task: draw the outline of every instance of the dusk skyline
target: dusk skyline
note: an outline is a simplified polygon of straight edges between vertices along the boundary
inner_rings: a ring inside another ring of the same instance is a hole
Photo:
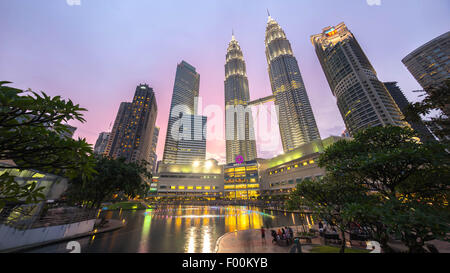
[[[377,72],[381,81],[396,81],[409,100],[416,101],[418,94],[411,91],[422,89],[400,60],[419,46],[448,31],[450,20],[447,15],[450,7],[450,2],[433,0],[433,6],[426,1],[410,0],[392,1],[382,0],[380,6],[369,6],[365,0],[339,1],[330,0],[301,2],[295,1],[212,1],[153,3],[146,1],[95,1],[81,0],[81,6],[70,6],[63,0],[47,2],[37,1],[4,1],[0,1],[0,8],[3,12],[0,21],[0,33],[4,39],[0,45],[0,74],[4,80],[13,82],[12,86],[25,89],[41,90],[52,96],[59,95],[69,99],[89,110],[85,114],[86,124],[70,123],[78,128],[74,137],[85,137],[89,143],[94,144],[100,132],[110,131],[120,103],[132,99],[136,85],[146,82],[155,91],[158,108],[157,126],[161,128],[157,150],[158,160],[162,159],[162,155],[175,74],[176,65],[184,60],[194,65],[201,76],[200,95],[203,99],[203,105],[216,104],[223,108],[224,103],[223,92],[224,54],[233,29],[245,55],[251,100],[271,95],[271,90],[264,50],[264,35],[267,18],[266,7],[270,10],[271,15],[282,26],[290,40],[294,54],[297,58],[306,88],[321,136],[340,135],[345,127],[335,101],[310,41],[311,35],[321,32],[323,28],[345,22],[350,28]],[[216,159],[225,160],[225,141],[207,141],[207,158],[216,155]],[[260,157],[269,157],[278,153],[257,150]],[[283,151],[280,143],[278,152]]]

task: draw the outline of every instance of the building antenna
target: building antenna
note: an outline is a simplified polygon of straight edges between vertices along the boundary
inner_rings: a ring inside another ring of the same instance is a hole
[[[267,9],[267,13],[270,18],[270,13],[268,7]]]

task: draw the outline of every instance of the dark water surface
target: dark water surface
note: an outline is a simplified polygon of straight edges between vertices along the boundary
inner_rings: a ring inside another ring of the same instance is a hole
[[[208,253],[215,252],[216,240],[225,233],[238,230],[257,229],[264,227],[273,227],[291,225],[297,225],[306,218],[297,214],[267,211],[255,207],[237,206],[174,206],[155,209],[123,211],[111,211],[103,212],[106,219],[120,219],[126,221],[126,226],[118,230],[77,239],[81,246],[81,253],[143,253],[147,252],[168,253]],[[64,242],[32,250],[29,252],[70,252],[66,248],[68,242]],[[311,224],[309,216],[305,223]]]

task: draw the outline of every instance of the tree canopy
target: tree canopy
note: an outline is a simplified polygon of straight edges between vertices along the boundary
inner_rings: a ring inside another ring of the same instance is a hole
[[[353,140],[341,140],[327,148],[320,156],[318,164],[325,169],[327,174],[322,182],[301,182],[292,196],[291,200],[309,200],[308,206],[318,215],[324,218],[329,217],[344,230],[347,223],[355,222],[369,229],[373,238],[379,241],[384,251],[388,251],[388,241],[393,236],[401,240],[413,252],[421,252],[426,242],[433,239],[444,239],[449,231],[450,215],[448,204],[450,173],[450,159],[447,145],[435,142],[421,143],[412,129],[406,127],[382,126],[365,129],[357,133]]]
[[[143,196],[147,193],[149,188],[146,181],[151,178],[151,174],[146,171],[145,162],[131,162],[127,163],[124,158],[115,159],[99,156],[95,156],[95,174],[90,178],[86,180],[79,176],[71,180],[67,195],[68,200],[74,203],[84,204],[92,208],[96,208],[100,207],[101,203],[108,199],[112,198],[113,194],[120,193],[132,198],[139,196]]]
[[[7,86],[11,82],[0,81],[0,160],[14,161],[14,165],[2,164],[1,168],[6,169],[34,170],[72,177],[81,174],[88,177],[93,174],[92,149],[85,139],[76,140],[67,136],[69,129],[67,122],[74,120],[84,123],[83,112],[87,110],[69,100],[64,100],[59,96],[51,97],[42,92],[38,93],[30,90],[25,91]],[[38,197],[39,191],[30,185],[19,185],[5,172],[0,178],[1,187],[0,200],[15,202],[19,200],[34,200]]]

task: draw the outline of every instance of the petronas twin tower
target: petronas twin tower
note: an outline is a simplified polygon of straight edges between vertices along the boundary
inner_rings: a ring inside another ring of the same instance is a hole
[[[291,45],[284,32],[277,22],[269,15],[266,29],[265,42],[268,71],[273,95],[275,99],[275,104],[278,108],[278,120],[281,138],[284,152],[288,152],[304,144],[320,138],[319,133],[299,68],[297,61],[292,52]],[[226,141],[226,148],[227,164],[236,162],[238,158],[248,162],[257,158],[252,114],[248,106],[250,99],[248,82],[243,54],[238,42],[233,35],[228,47],[226,56],[225,73]]]

